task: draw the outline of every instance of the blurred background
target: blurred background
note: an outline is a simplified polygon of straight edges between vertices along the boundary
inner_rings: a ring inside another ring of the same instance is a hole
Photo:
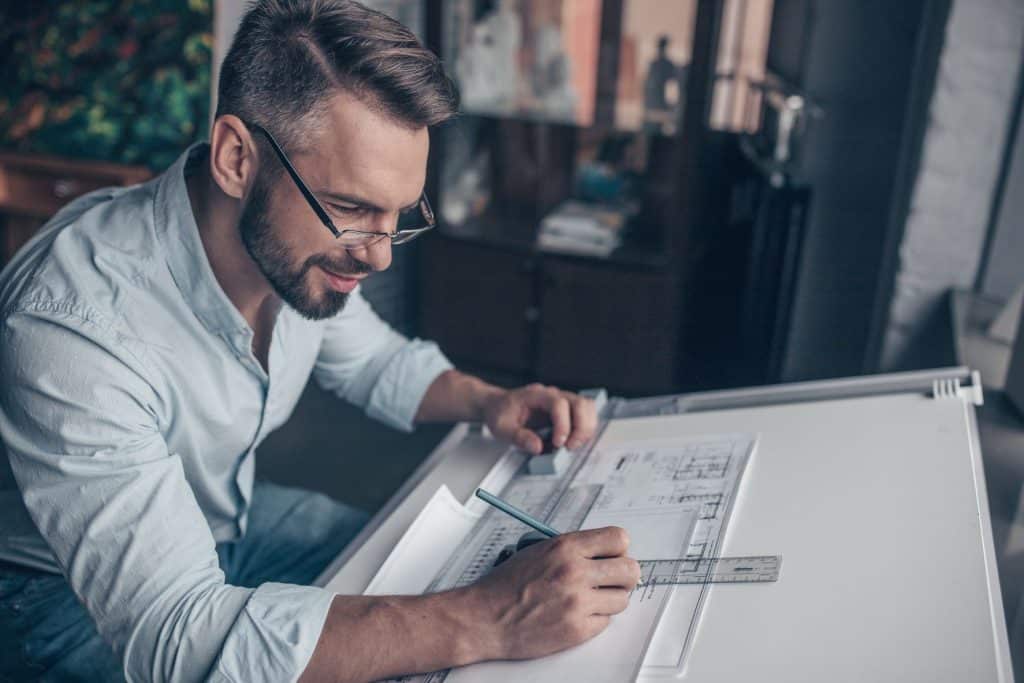
[[[1024,133],[1021,129],[1021,66],[1024,53],[1024,4],[1013,0],[373,0],[365,3],[401,20],[441,56],[463,92],[464,115],[434,133],[428,190],[442,222],[435,234],[396,250],[393,268],[368,280],[363,291],[383,317],[406,334],[435,339],[459,367],[506,386],[538,381],[572,388],[605,387],[614,395],[639,396],[966,364],[982,371],[988,398],[979,415],[1001,572],[1024,574],[1024,535],[1014,524],[1024,470],[1024,419],[1003,393],[1024,282]],[[218,67],[245,7],[242,0],[82,0],[73,2],[3,3],[0,30],[0,266],[63,202],[99,186],[140,182],[160,172],[209,129]],[[372,511],[378,509],[442,437],[447,426],[426,426],[410,436],[389,431],[311,385],[289,424],[260,447],[261,475],[320,490]]]

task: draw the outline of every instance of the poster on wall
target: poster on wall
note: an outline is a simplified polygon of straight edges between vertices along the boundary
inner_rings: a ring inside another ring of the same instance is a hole
[[[601,0],[446,0],[444,5],[443,56],[447,67],[459,84],[464,111],[477,114],[516,117],[589,126],[593,121],[596,95],[601,13]]]
[[[694,26],[697,0],[625,0],[623,11],[615,110],[615,127],[622,130],[671,135],[675,133],[681,116],[693,46]]]

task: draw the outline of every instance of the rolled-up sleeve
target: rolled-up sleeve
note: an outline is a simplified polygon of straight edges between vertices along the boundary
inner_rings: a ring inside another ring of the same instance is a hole
[[[0,332],[0,373],[6,386],[0,394],[0,433],[6,443],[13,472],[29,512],[72,587],[96,623],[100,633],[122,659],[128,680],[295,680],[305,668],[315,648],[333,595],[319,588],[266,584],[254,589],[227,585],[218,561],[212,534],[187,482],[179,455],[169,451],[159,426],[167,419],[145,363],[103,324],[69,308],[52,306],[9,314]]]
[[[378,317],[357,289],[351,295],[343,311],[326,323],[320,350],[314,370],[314,378],[321,387],[363,408],[368,415],[399,429],[412,430],[416,412],[425,393],[435,379],[453,366],[434,343],[418,339],[407,339]]]

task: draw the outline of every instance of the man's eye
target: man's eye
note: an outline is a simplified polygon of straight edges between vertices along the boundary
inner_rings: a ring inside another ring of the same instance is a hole
[[[336,204],[331,207],[339,213],[345,215],[357,215],[366,211],[363,207],[353,206],[336,205]]]

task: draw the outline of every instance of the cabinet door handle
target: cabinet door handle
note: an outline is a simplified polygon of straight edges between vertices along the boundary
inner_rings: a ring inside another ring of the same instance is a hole
[[[53,187],[53,194],[56,198],[65,199],[77,193],[78,187],[79,185],[77,181],[72,179],[59,179],[54,182]]]

